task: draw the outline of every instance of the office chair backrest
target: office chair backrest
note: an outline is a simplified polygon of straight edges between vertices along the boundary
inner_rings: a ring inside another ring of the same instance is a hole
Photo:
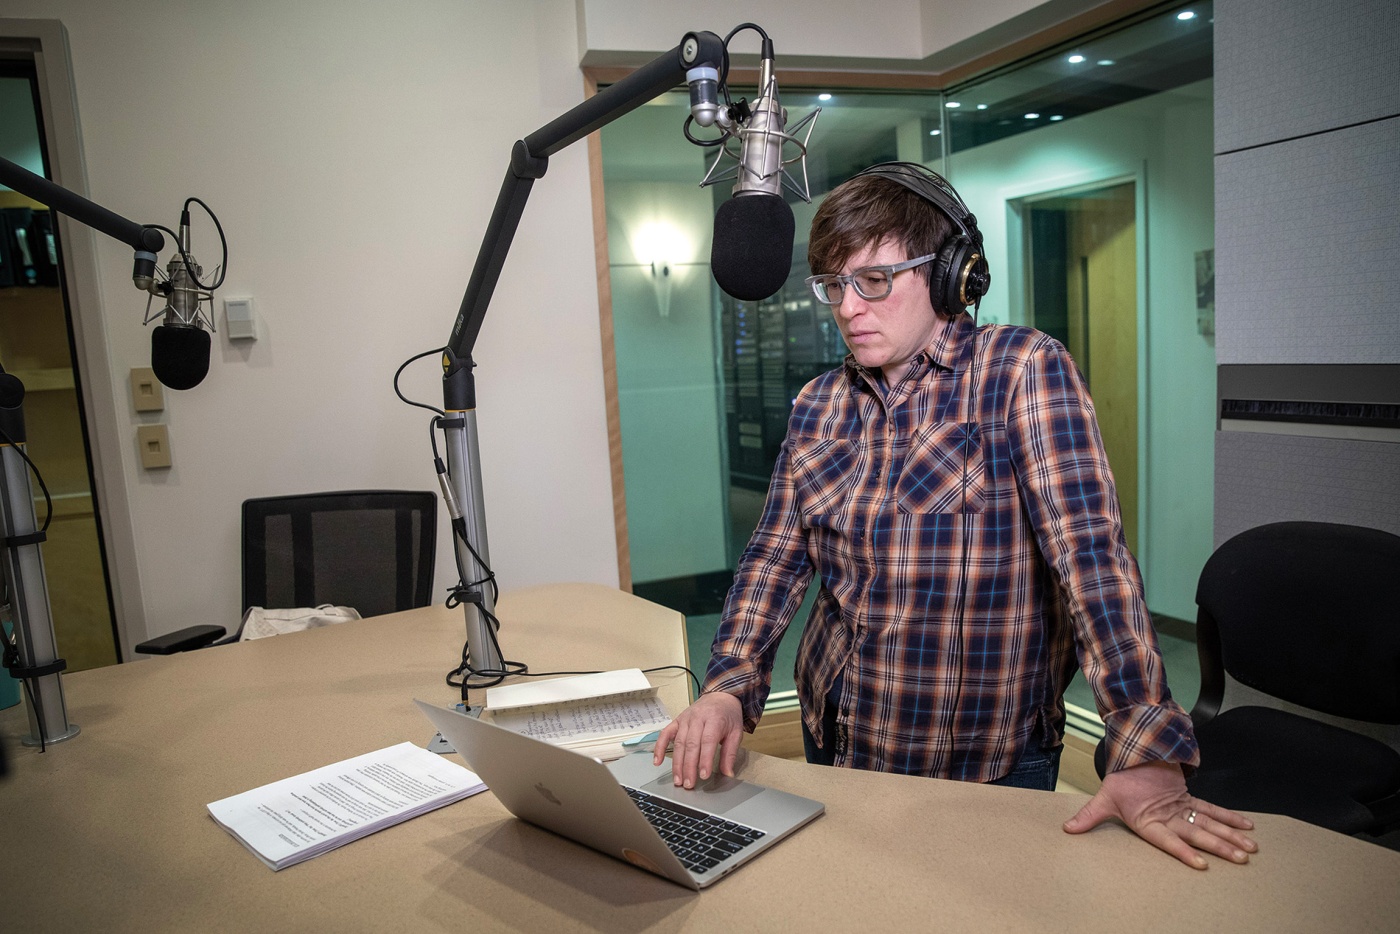
[[[437,499],[434,492],[381,490],[333,492],[251,499],[243,503],[243,610],[251,606],[286,608],[329,604],[350,606],[366,617],[429,605],[432,599]]]
[[[1241,683],[1275,697],[1334,716],[1377,723],[1400,724],[1400,537],[1374,529],[1325,523],[1287,522],[1258,526],[1229,539],[1209,558],[1198,583],[1204,696],[1209,673],[1204,671],[1212,628],[1217,632],[1223,669]]]

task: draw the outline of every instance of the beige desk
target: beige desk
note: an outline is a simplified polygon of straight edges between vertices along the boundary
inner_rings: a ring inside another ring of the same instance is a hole
[[[749,777],[826,801],[828,815],[706,893],[696,895],[515,820],[487,792],[276,874],[269,870],[207,817],[207,802],[404,739],[424,743],[431,733],[411,697],[449,704],[455,699],[442,680],[461,649],[461,614],[436,608],[74,675],[64,681],[71,715],[83,733],[43,754],[8,743],[13,775],[0,785],[0,929],[18,931],[559,931],[900,930],[1001,931],[1396,931],[1400,926],[1400,854],[1275,816],[1257,820],[1262,852],[1245,868],[1216,863],[1204,874],[1177,865],[1115,826],[1072,838],[1059,829],[1083,800],[1079,797],[828,769],[754,755],[745,769]],[[604,587],[573,585],[507,593],[500,605],[505,653],[538,669],[667,665],[684,657],[679,615]],[[659,679],[672,707],[685,702],[683,674]],[[0,715],[0,729],[13,738],[23,727],[17,707]]]

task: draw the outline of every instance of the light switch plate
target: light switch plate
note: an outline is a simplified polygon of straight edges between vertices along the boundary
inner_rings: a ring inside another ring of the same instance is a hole
[[[172,466],[168,429],[165,424],[139,425],[137,432],[141,463],[144,469],[157,469],[168,468]]]
[[[162,411],[164,407],[163,388],[151,368],[132,368],[130,372],[131,389],[134,408],[136,412]]]
[[[230,340],[257,340],[257,330],[252,297],[241,297],[224,299],[226,334]]]

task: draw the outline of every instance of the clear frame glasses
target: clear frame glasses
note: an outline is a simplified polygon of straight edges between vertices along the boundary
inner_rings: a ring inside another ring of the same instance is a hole
[[[855,270],[850,275],[832,274],[814,275],[805,280],[820,303],[828,305],[839,305],[843,299],[846,285],[852,286],[860,297],[868,301],[880,301],[891,293],[894,276],[898,273],[933,261],[939,254],[930,254],[896,264],[865,267]]]

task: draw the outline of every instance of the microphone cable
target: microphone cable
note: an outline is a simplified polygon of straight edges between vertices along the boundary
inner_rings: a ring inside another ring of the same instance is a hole
[[[751,29],[759,33],[766,48],[771,41],[765,31],[755,23],[745,22],[735,27],[724,37],[722,45],[722,66],[719,70],[718,90],[724,101],[726,114],[736,109],[730,93],[728,81],[730,66],[729,43],[741,31]],[[691,126],[695,119],[693,114],[687,117],[683,124],[682,131],[686,139],[694,145],[709,148],[723,145],[733,134],[728,130],[722,129],[720,136],[710,139],[699,138],[691,134]],[[738,106],[744,113],[735,122],[740,123],[747,118],[747,101],[742,99]],[[763,90],[761,87],[758,94],[762,95]]]
[[[479,591],[488,584],[491,588],[493,606],[500,595],[496,575],[467,536],[464,520],[449,517],[454,544],[452,550],[458,577],[457,582],[449,588],[444,605],[451,609],[469,603],[475,604],[487,623],[485,630],[497,657],[502,657],[502,669],[478,670],[470,664],[470,642],[464,641],[459,665],[447,673],[445,681],[448,686],[460,689],[462,700],[465,705],[469,688],[494,686],[509,676],[528,674],[528,666],[523,663],[504,659],[496,635],[500,625],[498,617],[486,610]],[[445,481],[446,468],[437,444],[437,430],[450,420],[444,410],[434,405],[412,399],[405,395],[400,384],[401,376],[409,366],[419,360],[444,353],[447,349],[444,345],[412,355],[397,368],[392,383],[395,396],[405,404],[432,412],[429,431],[434,469],[441,481]],[[460,552],[454,545],[459,539],[483,571],[483,578],[469,582]],[[487,680],[479,683],[470,683],[473,678]]]
[[[217,269],[218,274],[217,281],[208,285],[201,282],[193,271],[194,265],[179,235],[162,225],[156,224],[144,224],[144,228],[158,230],[171,237],[185,265],[190,279],[196,287],[203,291],[211,293],[222,286],[226,277],[228,258],[228,249],[226,237],[218,218],[205,202],[196,197],[190,197],[184,202],[181,215],[181,227],[189,226],[189,205],[196,202],[205,212],[213,222],[221,240],[221,261]]]
[[[4,430],[0,428],[0,441],[14,449],[27,465],[40,486],[45,501],[46,513],[42,526],[31,536],[35,545],[44,540],[53,517],[53,504],[52,497],[40,471],[21,445],[15,443]],[[0,628],[0,667],[8,673],[20,666],[17,636]],[[32,711],[39,709],[35,699],[33,683],[37,676],[14,676],[22,683]],[[35,731],[39,737],[41,754],[46,751],[45,731],[41,728]],[[4,580],[5,591],[0,597],[0,603],[9,605],[11,597],[8,591],[8,583]]]
[[[967,501],[969,464],[974,423],[972,406],[976,402],[978,317],[980,310],[980,297],[972,311],[972,328],[969,338],[971,346],[969,354],[969,387],[965,397],[963,415],[969,420],[964,423],[963,456],[961,487],[962,509],[962,540],[960,552],[959,593],[955,644],[957,648],[953,702],[950,708],[947,735],[949,777],[952,777],[953,755],[956,745],[956,726],[963,685],[964,661],[967,655],[964,639],[964,627],[969,591],[969,565],[972,540],[972,515],[968,510]]]

